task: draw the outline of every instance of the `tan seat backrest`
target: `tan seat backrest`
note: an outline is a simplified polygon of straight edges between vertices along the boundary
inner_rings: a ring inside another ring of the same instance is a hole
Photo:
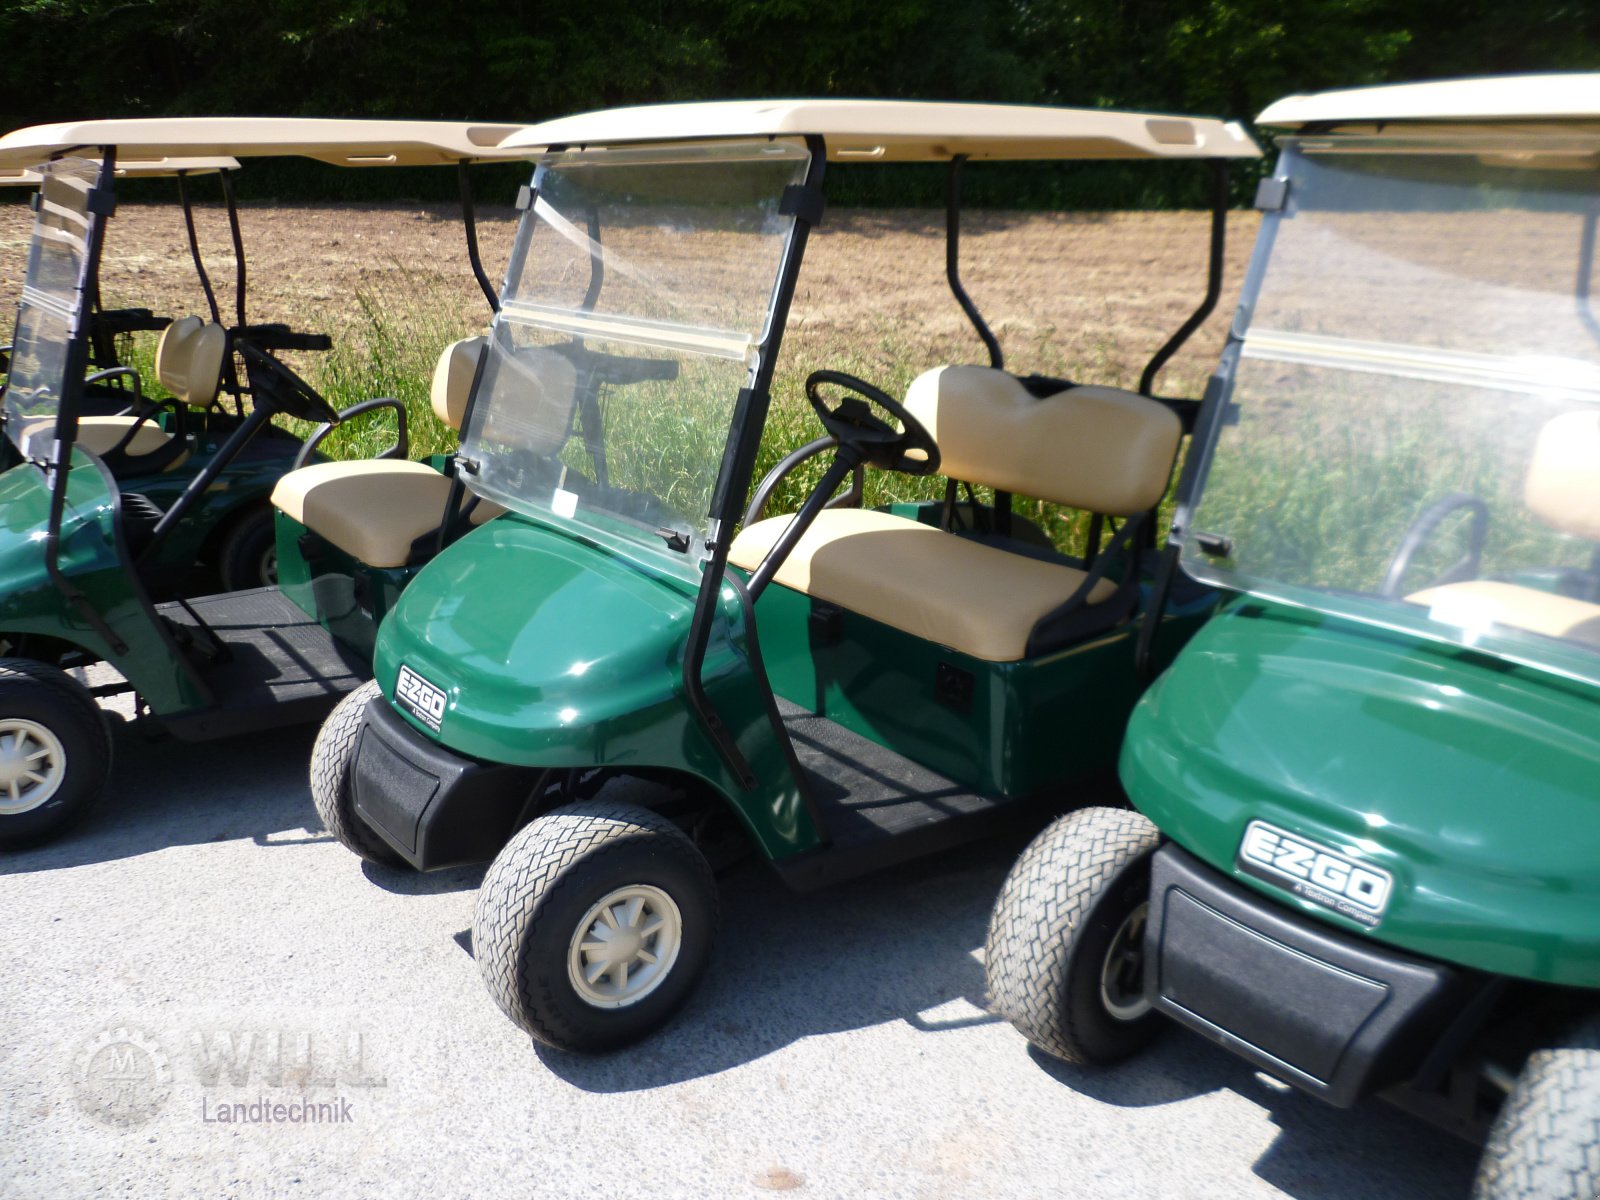
[[[431,387],[431,400],[433,411],[439,419],[459,433],[461,429],[479,361],[487,343],[486,337],[480,335],[451,343],[442,352],[436,366]]]
[[[222,326],[191,316],[176,319],[163,331],[155,355],[156,374],[162,385],[182,403],[199,408],[208,407],[216,401],[221,386],[224,361],[227,350],[227,335]]]
[[[558,454],[571,434],[578,393],[578,371],[570,355],[557,346],[537,346],[506,350],[502,345],[484,366],[481,387],[484,397],[493,397],[492,412],[493,432],[482,426],[475,431],[479,436],[507,439],[530,453],[542,455]],[[435,374],[435,412],[439,407],[439,377]],[[481,354],[488,339],[479,338],[476,353]]]
[[[1530,469],[1525,484],[1524,497],[1527,507],[1548,524],[1568,534],[1600,542],[1600,411],[1584,410],[1560,415],[1545,424],[1536,442]]]
[[[1035,398],[1013,375],[988,367],[946,366],[923,373],[910,386],[904,404],[929,429],[941,452],[943,473],[948,477],[1107,515],[1128,516],[1154,508],[1165,493],[1182,433],[1181,421],[1169,408],[1147,397],[1115,388],[1079,386],[1043,399]]]

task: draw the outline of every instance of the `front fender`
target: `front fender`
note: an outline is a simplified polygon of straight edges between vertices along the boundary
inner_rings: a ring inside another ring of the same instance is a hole
[[[1184,848],[1247,886],[1338,927],[1427,956],[1492,972],[1550,983],[1600,987],[1600,742],[1600,690],[1464,649],[1426,643],[1335,618],[1245,600],[1236,601],[1200,632],[1135,709],[1121,758],[1122,779],[1135,805]],[[1379,924],[1373,929],[1239,870],[1236,858],[1247,824],[1258,819],[1390,872],[1395,887]]]
[[[747,792],[731,774],[683,696],[683,658],[694,605],[693,583],[553,528],[515,517],[502,517],[471,532],[419,571],[379,630],[374,667],[385,696],[418,732],[463,755],[485,762],[535,767],[669,770],[695,776],[734,807],[760,845],[774,857],[812,848],[818,840],[767,716],[761,686],[749,664],[738,601],[725,590],[722,617],[713,631],[704,672],[706,691],[759,779]],[[401,664],[445,693],[437,729],[395,698]]]
[[[58,563],[62,577],[78,590],[124,644],[122,651],[111,645],[63,595],[47,570],[46,549],[51,490],[43,470],[24,462],[0,474],[0,632],[44,636],[68,642],[112,663],[160,714],[186,710],[204,704],[204,697],[182,667],[180,654],[153,620],[130,569],[117,551],[115,526],[116,486],[97,459],[74,450],[60,530]]]

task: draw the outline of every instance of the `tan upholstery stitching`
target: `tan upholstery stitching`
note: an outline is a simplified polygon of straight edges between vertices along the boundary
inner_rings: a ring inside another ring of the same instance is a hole
[[[1471,580],[1428,589],[1405,597],[1410,602],[1432,608],[1442,605],[1459,609],[1463,602],[1480,610],[1486,620],[1600,648],[1600,605],[1501,581]]]
[[[174,320],[163,332],[155,354],[156,374],[162,385],[179,401],[190,406],[203,408],[215,403],[220,389],[223,365],[227,350],[227,334],[220,325],[201,321],[198,317],[190,316]]]
[[[1135,393],[1107,387],[1079,386],[1043,399],[1035,398],[1014,376],[988,367],[944,366],[919,375],[906,394],[906,407],[925,424],[941,449],[943,473],[949,477],[1108,515],[1127,516],[1154,508],[1166,491],[1183,428],[1177,416],[1163,404]]]
[[[1085,578],[1085,572],[975,542],[905,518],[871,510],[835,509],[823,511],[776,573],[776,582],[917,636],[987,661],[1015,661],[1024,657],[1029,636],[1038,620],[1067,599]],[[787,515],[760,521],[740,532],[730,550],[729,561],[750,571],[757,567],[790,521]],[[1102,580],[1091,591],[1088,603],[1098,603],[1115,595],[1115,584]]]
[[[1523,495],[1528,508],[1548,524],[1568,534],[1600,542],[1600,411],[1585,410],[1563,414],[1546,423],[1537,439]]]

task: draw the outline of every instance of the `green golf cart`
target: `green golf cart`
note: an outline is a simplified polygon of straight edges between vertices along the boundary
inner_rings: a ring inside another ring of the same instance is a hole
[[[278,422],[260,423],[238,441],[250,404],[250,381],[242,359],[252,351],[328,351],[333,344],[326,335],[292,331],[285,325],[252,323],[247,315],[249,273],[231,160],[211,162],[209,171],[196,170],[196,160],[156,154],[155,146],[186,146],[244,129],[278,137],[255,119],[179,118],[148,122],[115,122],[117,135],[145,139],[149,149],[129,151],[116,168],[117,178],[161,174],[175,176],[188,253],[207,312],[174,320],[142,309],[104,310],[100,300],[100,267],[88,283],[90,374],[79,408],[76,444],[97,455],[113,474],[132,507],[152,518],[171,509],[226,448],[230,455],[225,470],[211,473],[198,498],[155,544],[142,566],[146,585],[156,600],[272,584],[276,578],[275,521],[270,495],[283,474],[309,461],[326,430],[305,441]],[[191,178],[203,172],[217,176],[233,254],[232,304],[221,301],[201,249]],[[111,123],[90,122],[17,131],[6,138],[0,163],[36,163],[46,156],[67,153],[84,137],[102,136]],[[116,335],[136,330],[161,330],[155,358],[157,380],[171,396],[158,402],[146,397],[137,371],[116,361]],[[469,255],[492,306],[492,293],[478,261],[473,211],[465,159],[453,159],[442,149],[430,163],[459,165]],[[405,413],[395,400],[374,400],[340,414],[344,419],[386,408],[395,414],[398,439],[388,454],[404,458],[407,451]],[[467,140],[468,125],[456,128],[461,152],[482,150]],[[345,166],[391,165],[389,155],[376,155]],[[15,451],[0,443],[0,468],[14,465]],[[205,360],[204,370],[189,365],[196,355]],[[233,341],[247,347],[230,353]]]
[[[378,607],[346,587],[336,615],[317,607],[338,589],[303,587],[318,574],[319,545],[307,538],[277,543],[277,561],[290,586],[253,586],[212,595],[151,599],[171,562],[192,562],[192,549],[161,557],[164,546],[218,523],[204,515],[259,471],[276,499],[330,464],[308,462],[326,431],[374,405],[400,408],[395,400],[365,402],[340,413],[277,356],[283,351],[325,348],[326,337],[244,321],[242,271],[238,279],[237,325],[185,316],[164,330],[155,371],[178,402],[165,416],[205,407],[233,374],[249,410],[235,414],[199,413],[201,467],[167,484],[189,439],[151,419],[151,410],[99,418],[82,416],[94,289],[119,156],[135,161],[168,155],[300,155],[342,165],[457,165],[500,156],[495,143],[517,127],[418,122],[232,118],[99,121],[22,130],[0,138],[0,163],[32,151],[46,159],[3,405],[4,434],[17,460],[0,474],[0,840],[4,848],[36,843],[59,832],[97,800],[108,779],[110,747],[95,695],[133,691],[143,710],[176,736],[196,740],[322,718],[337,699],[365,679]],[[252,465],[252,446],[284,436],[271,425],[280,416],[322,423],[316,434]],[[113,461],[144,437],[151,453],[175,458],[168,473],[119,475]],[[431,465],[405,461],[374,463],[444,483],[415,537],[444,522],[448,481]],[[121,678],[91,690],[63,669],[107,662]],[[464,209],[474,273],[494,300],[478,259],[470,201]],[[85,435],[108,422],[121,423],[112,447]],[[448,392],[455,377],[443,368],[435,390]]]
[[[81,402],[81,413],[92,416],[129,415],[146,404],[136,372],[121,361],[118,342],[136,333],[164,331],[173,320],[142,307],[105,308],[100,299],[97,279],[90,284],[89,374]],[[230,158],[185,158],[165,157],[123,162],[116,167],[116,179],[170,178],[176,180],[181,191],[186,179],[239,169],[237,160]],[[23,188],[36,193],[44,181],[42,173],[34,167],[35,153],[29,152],[20,160],[29,165],[0,167],[0,187]],[[0,376],[7,370],[11,346],[0,347]],[[0,446],[0,453],[11,453],[9,446]]]
[[[1600,1170],[1600,333],[1590,294],[1600,209],[1600,75],[1467,80],[1338,92],[1279,101],[1259,119],[1288,131],[1276,173],[1259,188],[1263,224],[1227,350],[1206,400],[1171,534],[1187,573],[1234,595],[1136,706],[1121,755],[1121,778],[1136,810],[1089,809],[1066,816],[1028,848],[1006,882],[992,918],[987,963],[993,1004],[1042,1050],[1074,1062],[1108,1063],[1132,1053],[1173,1020],[1268,1072],[1340,1107],[1380,1093],[1468,1137],[1488,1136],[1477,1189],[1489,1197],[1595,1196]]]
[[[472,948],[497,1004],[536,1039],[567,1050],[603,1050],[647,1035],[686,999],[706,964],[717,922],[713,865],[748,850],[799,889],[818,886],[981,837],[1021,803],[1066,804],[1077,781],[1113,766],[1121,726],[1139,691],[1139,633],[1156,659],[1171,653],[1210,610],[1205,595],[1162,610],[1144,553],[1193,405],[1152,395],[1155,373],[1213,305],[1220,287],[1227,164],[1259,153],[1239,128],[1212,121],[1101,111],[908,102],[786,101],[665,106],[594,113],[534,126],[506,140],[538,157],[500,305],[464,417],[457,486],[507,513],[450,541],[418,574],[379,629],[374,682],[346,698],[322,727],[312,761],[312,793],[328,829],[365,859],[428,870],[494,859],[478,897]],[[982,160],[1190,160],[1213,181],[1216,199],[1207,292],[1198,312],[1154,355],[1140,392],[1014,373],[959,278],[959,181],[964,162]],[[824,436],[782,459],[745,505],[808,231],[822,218],[825,162],[916,162],[949,172],[947,279],[989,352],[986,365],[930,365],[901,400],[839,370],[813,372],[804,388]],[[1071,557],[1030,536],[1009,508],[1018,493],[1098,514],[1089,544]],[[944,500],[886,512],[856,508],[863,468],[949,478]],[[781,478],[818,454],[829,464],[795,514],[762,515]],[[391,500],[344,495],[348,518],[376,528]]]

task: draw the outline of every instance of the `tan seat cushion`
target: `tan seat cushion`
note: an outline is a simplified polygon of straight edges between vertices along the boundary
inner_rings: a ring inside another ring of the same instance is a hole
[[[361,562],[374,567],[389,568],[406,566],[414,540],[440,527],[450,491],[450,478],[421,463],[405,460],[364,460],[315,464],[289,472],[278,481],[271,502],[284,513]],[[505,510],[482,500],[471,514],[472,523],[481,523]]]
[[[1592,541],[1600,541],[1600,411],[1580,410],[1553,418],[1540,430],[1525,486],[1526,506],[1550,525],[1566,533]]]
[[[1600,648],[1600,605],[1511,583],[1487,580],[1472,580],[1431,588],[1405,597],[1409,601],[1438,611],[1440,619],[1452,625],[1477,625],[1492,622]]]
[[[1085,578],[1085,573],[1067,566],[1034,559],[960,537],[911,520],[872,510],[836,509],[823,511],[774,576],[778,583],[922,638],[989,662],[1023,659],[1028,638],[1039,619],[1066,600]],[[740,532],[730,550],[730,561],[750,571],[756,568],[791,519],[786,515],[760,521]],[[1115,584],[1102,580],[1090,591],[1089,603],[1098,603],[1115,594]]]
[[[77,443],[93,453],[103,455],[115,447],[135,424],[137,418],[128,414],[79,417]],[[153,419],[140,423],[131,441],[124,449],[124,453],[134,457],[164,449],[171,437]]]
[[[1154,508],[1167,489],[1182,431],[1181,421],[1168,407],[1143,395],[1109,387],[1077,386],[1042,399],[1032,395],[1013,375],[989,367],[945,366],[923,373],[909,386],[905,407],[926,426],[941,450],[943,475],[1106,515],[1128,516]]]
[[[79,447],[98,456],[103,456],[117,446],[138,419],[130,415],[103,415],[79,417],[76,443]],[[124,451],[131,456],[148,454],[164,448],[171,438],[153,419],[140,423],[137,431]],[[55,424],[53,420],[30,423],[24,430],[23,436],[50,436]]]

